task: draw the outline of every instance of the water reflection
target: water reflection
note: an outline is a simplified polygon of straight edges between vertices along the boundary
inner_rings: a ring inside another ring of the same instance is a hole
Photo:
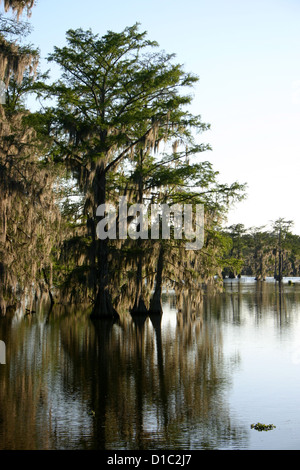
[[[92,415],[92,432],[86,441],[87,448],[126,449],[215,448],[225,435],[228,440],[236,438],[237,430],[232,428],[226,406],[222,400],[222,391],[227,379],[222,371],[222,360],[221,341],[218,329],[202,325],[202,318],[200,314],[193,319],[186,316],[179,319],[174,329],[163,328],[161,317],[125,318],[118,324],[99,321],[88,330],[89,338],[84,349],[75,345],[79,335],[71,335],[73,318],[61,324],[62,345],[73,359],[73,368],[65,379],[77,389],[80,383],[85,395],[89,397],[87,405]]]
[[[266,317],[266,313],[273,313],[278,319],[279,326],[289,323],[290,317],[290,313],[296,310],[300,301],[300,283],[293,285],[269,281],[270,282],[253,282],[243,283],[236,280],[231,281],[226,283],[226,290],[224,294],[217,297],[212,297],[213,302],[217,300],[218,304],[215,307],[217,314],[227,321],[237,323],[241,323],[241,316],[246,310],[252,312],[255,316],[258,322]]]
[[[267,312],[271,311],[279,327],[290,326],[295,306],[299,306],[299,290],[289,286],[277,287],[269,283],[254,283],[248,286],[232,282],[223,294],[205,297],[199,310],[186,309],[176,313],[174,295],[165,296],[163,316],[139,317],[123,316],[118,323],[103,321],[92,322],[86,312],[62,311],[55,306],[50,314],[43,306],[29,318],[8,317],[0,319],[0,338],[6,342],[6,365],[0,365],[0,449],[194,449],[247,448],[250,429],[234,420],[227,401],[232,387],[231,374],[240,359],[223,357],[223,328],[226,324],[243,326],[245,308],[257,323],[263,322]]]

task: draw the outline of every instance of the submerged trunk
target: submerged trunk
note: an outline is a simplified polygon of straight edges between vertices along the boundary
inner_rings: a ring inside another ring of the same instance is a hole
[[[110,318],[117,319],[119,316],[117,312],[113,307],[110,294],[106,285],[102,282],[100,282],[99,285],[96,298],[94,304],[91,314],[91,317],[96,318]]]
[[[131,311],[131,314],[143,314],[147,313],[147,310],[143,297],[142,289],[143,290],[142,272],[143,256],[139,254],[138,259],[137,271],[136,290],[136,294],[135,303]]]
[[[92,248],[94,251],[93,255],[95,262],[95,269],[96,273],[95,275],[94,292],[95,298],[91,316],[95,318],[118,318],[118,315],[116,311],[113,307],[111,297],[109,291],[108,255],[108,239],[97,239],[96,228],[97,222],[95,217],[93,220],[92,235],[93,241]],[[94,208],[95,212],[97,208],[100,204],[105,204],[106,200],[106,174],[102,164],[101,166],[97,166],[93,183],[93,188],[96,207]]]
[[[158,259],[157,266],[156,282],[155,289],[153,296],[150,303],[149,313],[153,314],[157,314],[161,315],[163,313],[161,300],[162,288],[162,283],[163,261],[163,254],[164,256],[163,246],[161,246]]]
[[[42,268],[42,270],[45,282],[47,286],[50,300],[51,305],[54,305],[55,301],[54,300],[53,295],[51,291],[52,277],[51,270],[52,272],[52,267],[50,267],[50,282],[48,279],[45,268]]]
[[[147,313],[147,309],[144,301],[143,294],[143,277],[142,279],[143,264],[144,258],[143,260],[142,241],[139,237],[137,241],[138,244],[139,254],[137,258],[137,265],[136,288],[136,294],[135,303],[131,311],[131,314],[142,314],[142,315]],[[144,192],[143,171],[142,173],[144,154],[142,148],[139,153],[139,161],[138,184],[138,203],[143,205]]]
[[[281,250],[279,252],[279,256],[278,271],[279,271],[278,276],[278,281],[281,281],[283,277],[282,273],[283,271],[282,267],[283,263],[283,256]]]

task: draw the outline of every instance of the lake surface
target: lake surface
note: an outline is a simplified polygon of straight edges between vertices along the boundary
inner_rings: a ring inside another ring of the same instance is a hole
[[[86,314],[76,310],[68,311],[53,309],[49,317],[44,307],[31,316],[18,315],[0,318],[0,339],[6,343],[6,364],[0,365],[0,449],[90,449],[125,450],[278,449],[300,449],[300,278],[295,285],[282,284],[281,290],[273,279],[258,283],[250,278],[239,280],[225,280],[225,293],[204,297],[203,304],[194,312],[177,312],[174,294],[164,294],[164,312],[162,318],[133,319],[127,314],[117,325],[101,321],[94,324]],[[251,423],[275,424],[276,429],[266,432],[259,432],[251,428]]]

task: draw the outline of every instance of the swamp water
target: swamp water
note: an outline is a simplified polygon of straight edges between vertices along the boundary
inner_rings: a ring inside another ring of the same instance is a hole
[[[93,323],[88,316],[78,311],[52,311],[49,317],[42,310],[31,316],[0,317],[0,338],[6,345],[6,364],[0,364],[0,449],[88,449],[129,450],[274,449],[300,449],[300,284],[290,285],[285,281],[281,289],[273,279],[257,283],[251,277],[239,280],[225,280],[225,293],[205,297],[201,311],[190,314],[178,314],[173,294],[164,295],[164,312],[162,317],[132,319],[128,314],[118,325],[102,321]],[[260,432],[251,428],[251,423],[275,424],[274,430]]]

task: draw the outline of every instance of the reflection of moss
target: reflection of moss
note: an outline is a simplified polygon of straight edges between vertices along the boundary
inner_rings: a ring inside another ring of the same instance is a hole
[[[276,426],[272,424],[266,425],[267,424],[257,423],[255,424],[251,424],[251,429],[255,429],[259,431],[268,431],[273,429],[277,427]]]

